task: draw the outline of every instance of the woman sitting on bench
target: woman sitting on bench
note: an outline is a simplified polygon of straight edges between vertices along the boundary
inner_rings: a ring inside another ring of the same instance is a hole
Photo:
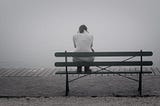
[[[73,36],[73,41],[75,49],[74,53],[75,52],[94,52],[93,48],[92,50],[93,42],[93,36],[89,34],[88,30],[87,32],[87,27],[85,25],[81,25],[79,28],[79,30],[77,34]],[[73,61],[76,62],[84,62],[82,61],[87,62],[94,61],[94,57],[73,57]],[[84,69],[86,73],[90,73],[91,71],[92,70],[88,67],[90,66],[85,66]],[[78,66],[77,68],[77,72],[80,73],[82,72],[82,66]]]

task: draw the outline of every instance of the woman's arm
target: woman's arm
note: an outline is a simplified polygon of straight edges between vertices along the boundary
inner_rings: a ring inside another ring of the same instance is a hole
[[[93,46],[93,36],[91,36],[91,49]]]
[[[76,48],[75,37],[73,35],[73,43],[75,48]]]

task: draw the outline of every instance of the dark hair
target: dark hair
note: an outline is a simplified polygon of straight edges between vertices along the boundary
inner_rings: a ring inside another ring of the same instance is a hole
[[[83,30],[87,31],[87,29],[86,25],[81,25],[79,28],[79,32],[82,33],[85,31]]]

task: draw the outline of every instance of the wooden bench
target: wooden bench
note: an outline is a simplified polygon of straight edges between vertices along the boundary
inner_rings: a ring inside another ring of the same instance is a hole
[[[139,74],[139,78],[138,80],[134,79],[135,81],[139,82],[139,84],[138,91],[140,96],[142,96],[142,74],[149,74],[153,72],[149,71],[143,71],[143,66],[150,66],[153,64],[152,61],[143,61],[143,57],[150,56],[151,56],[154,54],[150,51],[145,51],[139,50],[141,51],[136,51],[118,52],[66,52],[68,51],[62,52],[56,52],[55,55],[57,57],[63,57],[65,58],[64,62],[55,62],[55,66],[58,67],[65,67],[65,70],[63,71],[59,71],[55,73],[58,74],[65,74],[66,76],[66,90],[65,95],[68,96],[69,90],[69,82],[72,82],[68,80],[68,75],[71,74],[82,74],[87,75],[89,74],[84,72],[80,73],[77,73],[77,71],[68,71],[68,67],[86,66],[92,66],[100,68],[100,70],[89,73],[90,74],[117,74],[121,76],[121,74]],[[90,57],[88,56],[101,57],[127,57],[127,59],[120,61],[121,60],[115,61],[100,61],[88,62],[83,61],[81,62],[76,62],[68,61],[68,58],[71,57]],[[115,72],[111,71],[105,71],[108,67],[112,67],[110,66],[137,66],[141,68],[139,70],[131,71],[113,71]],[[135,61],[131,60],[131,59],[135,57],[140,57]],[[127,78],[131,79],[133,78],[131,78],[127,77]],[[103,70],[103,72],[101,71],[102,70]],[[104,67],[105,65],[105,69]]]

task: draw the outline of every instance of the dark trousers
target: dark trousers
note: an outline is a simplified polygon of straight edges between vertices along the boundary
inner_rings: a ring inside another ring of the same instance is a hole
[[[82,71],[82,66],[78,66],[77,69],[77,71]],[[84,70],[86,71],[89,70],[89,66],[84,66]]]

